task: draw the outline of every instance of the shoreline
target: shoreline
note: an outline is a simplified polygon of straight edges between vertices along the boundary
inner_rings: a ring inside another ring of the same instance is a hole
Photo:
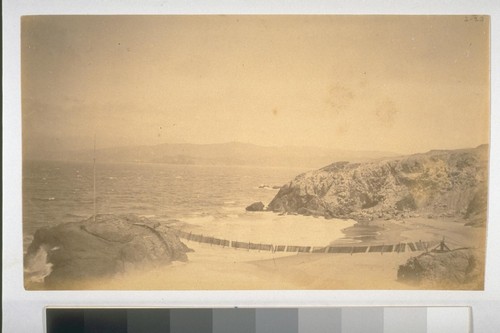
[[[484,227],[466,226],[467,220],[459,218],[438,218],[411,217],[402,219],[398,218],[390,219],[376,219],[366,222],[357,222],[351,227],[343,229],[342,232],[346,235],[345,240],[359,241],[350,244],[369,245],[391,244],[402,242],[435,241],[440,241],[444,238],[453,243],[467,247],[477,247],[477,240],[485,240],[486,231]],[[464,232],[474,237],[464,237]],[[339,243],[332,242],[333,245],[339,245]]]
[[[281,245],[302,246],[328,246],[331,242],[344,236],[342,229],[353,226],[357,221],[346,219],[328,219],[316,218],[311,216],[295,215],[281,215],[263,211],[265,212],[247,212],[239,215],[235,218],[230,218],[214,221],[205,221],[201,220],[197,223],[194,221],[176,223],[175,229],[185,232],[211,237],[226,239],[232,241],[251,243],[271,244],[275,246]]]
[[[410,258],[419,256],[425,251],[413,252],[407,246],[406,251],[350,253],[310,253],[265,251],[225,247],[181,239],[194,252],[187,252],[188,262],[173,261],[170,265],[155,265],[145,268],[131,268],[114,276],[82,281],[69,281],[57,289],[64,290],[355,290],[420,290],[424,289],[455,290],[476,290],[467,285],[461,285],[444,288],[406,284],[397,280],[397,269]],[[486,229],[465,226],[463,221],[458,222],[451,219],[431,219],[416,217],[399,220],[385,220],[379,219],[360,224],[352,220],[337,220],[290,215],[285,216],[250,213],[253,219],[228,220],[224,223],[204,223],[196,225],[174,220],[170,225],[186,230],[209,232],[214,236],[234,235],[250,241],[277,239],[291,245],[346,245],[340,241],[348,236],[354,239],[368,230],[377,233],[374,238],[347,246],[364,245],[396,244],[400,242],[440,241],[444,236],[450,248],[472,246],[484,252]],[[290,229],[276,237],[275,230],[283,231],[284,226]]]
[[[361,246],[396,245],[401,243],[432,242],[440,242],[444,237],[446,242],[451,242],[457,247],[467,247],[480,248],[484,246],[486,231],[483,227],[466,226],[466,219],[445,217],[439,218],[414,217],[385,219],[377,218],[370,221],[357,221],[348,218],[330,219],[320,217],[296,214],[277,214],[273,212],[264,211],[247,213],[238,215],[238,219],[243,215],[258,217],[257,221],[264,221],[273,225],[265,228],[265,235],[258,232],[263,230],[261,225],[254,221],[243,221],[239,224],[225,223],[189,223],[176,220],[172,224],[177,230],[199,234],[209,237],[224,238],[232,240],[231,236],[235,234],[238,242],[276,245],[287,245],[300,247],[339,246]],[[315,233],[311,227],[316,224],[334,230],[328,237],[324,237],[328,230],[319,230],[324,234],[320,237],[299,237],[305,239],[302,243],[295,241],[300,234]],[[287,224],[279,223],[286,220],[294,221],[287,226],[292,226],[296,223],[305,223],[308,230],[282,232],[281,228],[286,229]],[[278,233],[282,233],[282,237],[275,238],[281,241],[274,241],[273,237]],[[469,234],[468,229],[471,235],[463,236],[464,232]]]

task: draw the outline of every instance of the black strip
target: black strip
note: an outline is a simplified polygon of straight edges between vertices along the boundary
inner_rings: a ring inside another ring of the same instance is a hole
[[[85,333],[84,318],[84,309],[46,309],[46,317],[47,333]]]

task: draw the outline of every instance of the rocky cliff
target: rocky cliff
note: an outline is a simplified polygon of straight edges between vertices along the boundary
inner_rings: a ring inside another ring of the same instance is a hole
[[[73,283],[83,282],[94,278],[109,277],[132,268],[145,268],[149,265],[164,265],[176,261],[186,261],[188,249],[173,232],[144,218],[133,215],[121,215],[101,214],[96,216],[96,221],[92,218],[76,223],[65,223],[53,227],[40,229],[34,234],[34,239],[28,249],[25,259],[25,273],[28,278],[27,284],[34,282],[42,283],[44,288],[55,289],[65,289]]]
[[[386,159],[375,162],[361,163],[337,162],[318,170],[301,174],[289,183],[283,186],[267,208],[276,212],[290,212],[302,214],[321,215],[329,218],[333,217],[363,219],[377,218],[416,214],[426,214],[433,217],[442,216],[469,218],[471,224],[477,225],[484,223],[486,216],[488,172],[488,145],[483,145],[473,149],[451,150],[436,150],[425,153],[398,158]]]

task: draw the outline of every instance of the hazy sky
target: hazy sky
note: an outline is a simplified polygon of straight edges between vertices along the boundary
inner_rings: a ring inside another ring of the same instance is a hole
[[[487,19],[457,16],[85,16],[37,16],[22,18],[22,78],[23,134],[25,149],[91,148],[95,132],[99,147],[184,142],[195,143],[246,142],[268,146],[283,145],[318,146],[354,150],[379,150],[405,153],[425,151],[430,149],[472,147],[489,141],[489,23]]]

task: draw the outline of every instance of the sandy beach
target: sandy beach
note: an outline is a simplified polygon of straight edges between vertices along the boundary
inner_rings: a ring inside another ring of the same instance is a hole
[[[233,219],[230,218],[213,222],[210,218],[206,219],[202,218],[188,220],[188,222],[176,227],[179,230],[225,239],[243,242],[264,243],[278,245],[283,244],[287,245],[308,246],[326,246],[335,240],[345,236],[342,230],[354,225],[357,221],[336,219],[329,220],[309,216],[295,215],[280,215],[268,212],[249,212],[239,215]]]
[[[188,262],[175,262],[171,265],[126,272],[108,280],[90,281],[74,287],[86,289],[145,290],[299,290],[386,289],[390,290],[403,289],[421,289],[414,286],[397,281],[397,268],[409,259],[422,253],[409,251],[401,252],[345,254],[323,253],[290,253],[230,248],[182,240],[193,252],[188,253]],[[355,221],[317,219],[312,217],[267,215],[263,213],[252,225],[246,223],[211,225],[207,221],[198,225],[186,224],[182,229],[213,236],[233,238],[238,234],[238,239],[256,242],[279,242],[298,245],[315,245],[322,246],[345,242],[345,231],[353,227]],[[450,248],[471,247],[483,249],[485,229],[467,227],[458,221],[421,218],[412,218],[403,220],[379,220],[370,222],[370,226],[377,227],[377,238],[362,243],[363,245],[417,241],[440,241],[444,236]]]

